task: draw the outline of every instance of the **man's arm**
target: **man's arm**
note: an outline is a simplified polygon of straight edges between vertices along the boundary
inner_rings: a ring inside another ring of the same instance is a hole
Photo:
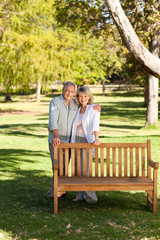
[[[93,109],[96,111],[101,112],[101,106],[98,104],[94,104]]]
[[[53,135],[52,143],[54,148],[55,147],[58,146],[60,144],[60,140],[58,132],[58,129],[54,129],[51,131]]]
[[[59,110],[59,106],[56,105],[54,101],[54,99],[52,99],[51,103],[50,101],[49,114],[49,131],[52,132],[53,136],[52,141],[53,147],[55,147],[60,144],[60,141],[58,131],[58,122]]]

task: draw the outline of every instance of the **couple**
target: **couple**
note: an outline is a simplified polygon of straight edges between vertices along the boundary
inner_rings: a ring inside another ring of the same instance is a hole
[[[51,157],[52,165],[52,169],[54,172],[54,164],[53,160],[54,152],[54,146],[60,145],[60,142],[65,143],[71,142],[84,143],[92,143],[96,145],[100,145],[99,138],[99,130],[100,112],[101,108],[98,104],[94,105],[92,104],[93,100],[92,94],[89,88],[85,86],[79,88],[76,93],[75,99],[73,99],[75,92],[76,88],[74,83],[70,82],[66,82],[63,87],[62,95],[58,97],[53,98],[50,103],[49,114],[49,148]],[[83,200],[84,198],[87,202],[92,203],[97,202],[97,197],[95,192],[78,192],[76,197],[73,201]],[[54,178],[53,176],[50,188],[47,194],[47,198],[54,198]],[[60,198],[64,200],[65,194]],[[81,156],[81,163],[83,160]]]

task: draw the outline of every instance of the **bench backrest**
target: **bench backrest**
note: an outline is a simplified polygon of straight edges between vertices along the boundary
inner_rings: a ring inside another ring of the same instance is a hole
[[[81,163],[80,156],[83,151],[83,176],[110,177],[147,177],[145,176],[151,177],[151,169],[147,162],[151,157],[151,143],[149,139],[146,143],[102,143],[96,146],[92,144],[88,143],[62,143],[56,148],[54,148],[54,160],[59,169],[59,176],[81,176]],[[77,166],[75,170],[75,154],[77,157]],[[93,148],[95,152],[95,156],[93,156],[92,152]],[[87,161],[87,155],[89,160]],[[59,159],[59,164],[57,160],[57,159]]]

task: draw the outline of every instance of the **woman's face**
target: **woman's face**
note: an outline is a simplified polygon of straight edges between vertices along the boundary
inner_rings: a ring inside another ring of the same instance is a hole
[[[82,106],[86,106],[88,103],[90,99],[90,98],[86,93],[80,92],[79,91],[78,98],[78,99],[80,103]]]

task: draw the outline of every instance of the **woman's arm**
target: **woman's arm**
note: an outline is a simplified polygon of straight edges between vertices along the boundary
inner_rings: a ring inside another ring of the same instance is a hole
[[[94,131],[95,141],[92,143],[95,145],[99,145],[100,144],[99,137],[99,132],[98,131]]]

